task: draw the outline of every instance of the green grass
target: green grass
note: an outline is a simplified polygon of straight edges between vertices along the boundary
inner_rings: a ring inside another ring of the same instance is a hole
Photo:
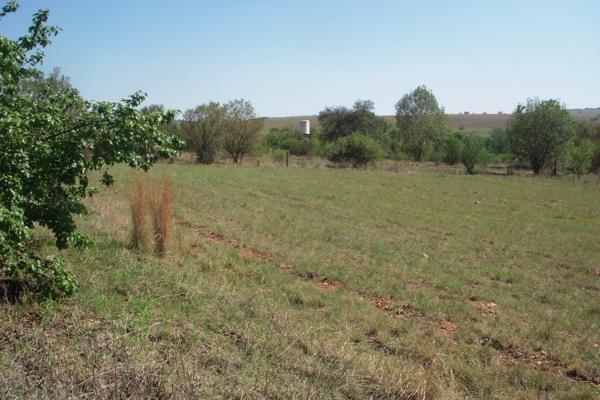
[[[130,171],[116,169],[117,185],[90,201],[90,214],[79,221],[83,231],[96,237],[96,246],[88,251],[67,250],[64,254],[83,287],[75,297],[52,302],[0,306],[0,398],[109,398],[121,395],[136,398],[441,398],[558,398],[591,399],[600,396],[600,188],[599,184],[546,179],[344,170],[312,170],[296,168],[176,165],[159,165],[153,173],[171,175],[177,191],[177,227],[171,253],[165,260],[127,247],[129,230],[127,195]],[[42,250],[50,251],[48,233],[39,234]]]

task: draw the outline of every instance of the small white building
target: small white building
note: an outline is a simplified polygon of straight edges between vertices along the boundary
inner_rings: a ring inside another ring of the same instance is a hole
[[[308,120],[300,120],[299,123],[299,131],[303,134],[310,135],[310,121]]]

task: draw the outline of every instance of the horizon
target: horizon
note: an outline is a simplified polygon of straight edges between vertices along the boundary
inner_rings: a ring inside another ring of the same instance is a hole
[[[600,50],[596,44],[600,34],[600,2],[582,0],[568,3],[531,1],[524,5],[516,1],[493,4],[437,2],[434,9],[418,4],[381,1],[368,3],[334,1],[281,4],[265,1],[248,4],[236,0],[223,4],[202,4],[184,1],[168,7],[157,1],[120,3],[113,0],[99,3],[40,0],[21,2],[21,10],[3,20],[0,33],[11,38],[24,34],[34,12],[46,8],[50,9],[49,23],[63,29],[46,50],[47,57],[42,69],[47,72],[58,66],[87,99],[116,101],[140,89],[148,94],[147,104],[156,103],[182,111],[212,100],[222,102],[238,98],[251,100],[259,116],[273,118],[316,114],[327,106],[350,106],[356,99],[372,99],[377,115],[392,115],[394,104],[405,94],[422,84],[430,88],[448,114],[512,113],[516,105],[531,97],[559,99],[570,109],[598,108]]]

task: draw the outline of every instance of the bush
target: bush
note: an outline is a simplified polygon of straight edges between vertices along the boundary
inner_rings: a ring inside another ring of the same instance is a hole
[[[595,144],[590,139],[584,139],[577,145],[570,148],[567,165],[569,170],[575,175],[580,176],[588,173],[592,167],[592,161],[596,148]]]
[[[312,154],[313,141],[305,135],[297,131],[287,128],[280,129],[274,128],[265,136],[265,144],[267,148],[274,149],[279,149],[289,151],[290,154],[300,156]]]
[[[329,151],[329,160],[338,163],[350,163],[353,168],[364,167],[380,158],[382,153],[381,147],[374,139],[359,133],[352,133],[354,134],[340,138],[334,142]]]
[[[451,165],[461,162],[464,145],[462,140],[461,140],[455,136],[448,136],[444,141],[444,161]]]
[[[464,143],[461,160],[465,167],[467,174],[471,175],[476,173],[476,165],[483,163],[486,159],[486,152],[484,147],[478,138],[472,137],[466,137]]]
[[[43,60],[42,48],[48,45],[59,29],[47,25],[48,11],[42,11],[35,14],[27,34],[14,41],[0,35],[0,129],[0,141],[2,148],[0,155],[0,275],[19,281],[36,293],[51,297],[75,292],[77,284],[64,262],[55,257],[40,257],[30,241],[35,224],[49,228],[55,235],[57,249],[63,249],[72,245],[81,248],[91,244],[91,240],[78,233],[75,216],[85,214],[86,207],[83,199],[97,192],[89,178],[89,171],[105,171],[100,182],[107,186],[114,182],[107,168],[122,162],[131,167],[147,170],[160,158],[171,158],[181,144],[179,140],[164,133],[162,129],[173,120],[175,113],[157,108],[141,113],[139,109],[146,95],[139,92],[120,102],[91,102],[82,98],[77,90],[69,85],[67,81],[51,75],[48,79],[36,68]],[[0,20],[18,8],[15,2],[10,2],[0,10]]]
[[[154,234],[155,250],[157,254],[164,256],[167,252],[171,236],[173,221],[174,196],[171,178],[166,177],[153,186],[154,190],[151,206]]]
[[[494,128],[491,133],[488,141],[486,147],[489,151],[495,154],[507,154],[510,152],[508,134],[505,129],[498,128]]]

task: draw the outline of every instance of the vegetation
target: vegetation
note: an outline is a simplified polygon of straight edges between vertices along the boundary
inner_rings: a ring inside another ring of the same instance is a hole
[[[485,148],[481,145],[480,141],[473,137],[466,137],[464,143],[461,156],[461,160],[466,170],[466,174],[472,175],[476,173],[475,166],[482,163],[486,160],[485,153]]]
[[[550,163],[557,163],[563,154],[570,141],[575,137],[575,122],[563,105],[555,100],[528,99],[525,105],[518,105],[509,128],[508,133],[510,148],[514,155],[529,162],[534,174],[539,174],[543,167]]]
[[[441,149],[443,156],[444,161],[450,165],[453,165],[462,161],[463,150],[465,146],[461,136],[457,135],[447,135],[442,142],[443,148]]]
[[[287,151],[291,154],[299,156],[314,155],[318,155],[321,148],[318,135],[315,131],[310,135],[306,135],[296,130],[288,128],[279,129],[275,128],[265,135],[264,141],[267,148]]]
[[[173,250],[163,258],[128,248],[130,229],[128,195],[134,175],[125,168],[113,169],[116,185],[86,201],[91,213],[78,221],[84,233],[97,238],[96,247],[83,251],[68,249],[62,254],[82,282],[80,293],[66,301],[0,307],[0,398],[108,398],[123,394],[145,398],[346,398],[431,399],[598,398],[600,367],[598,348],[598,275],[600,188],[594,183],[512,177],[444,175],[439,173],[402,174],[372,170],[323,170],[218,166],[212,168],[164,163],[151,172],[171,175],[178,192]],[[40,253],[52,252],[52,238],[42,229],[35,237]]]
[[[374,107],[374,103],[369,100],[357,100],[351,109],[344,107],[328,107],[319,113],[318,121],[321,127],[321,136],[324,141],[329,142],[333,142],[342,137],[350,135],[357,132],[370,136],[374,136],[382,127],[384,121],[375,115],[373,111]]]
[[[125,163],[132,167],[146,170],[160,157],[172,157],[178,144],[178,140],[162,133],[160,126],[173,119],[174,113],[157,110],[146,114],[140,113],[137,108],[144,99],[144,94],[137,93],[119,103],[85,101],[69,83],[53,75],[41,80],[42,73],[35,68],[44,60],[40,49],[46,47],[59,29],[47,25],[48,11],[41,11],[35,14],[28,34],[16,40],[0,37],[0,141],[3,147],[0,156],[0,269],[3,274],[24,284],[29,284],[45,296],[74,292],[77,283],[61,260],[53,256],[42,258],[35,253],[29,244],[34,223],[49,228],[55,235],[57,248],[63,249],[72,244],[81,247],[89,244],[89,240],[76,232],[75,215],[84,213],[86,209],[81,200],[97,191],[89,184],[88,171],[100,170],[118,163]],[[16,3],[10,2],[2,8],[0,19],[17,10]],[[109,185],[113,182],[112,176],[106,171],[102,177],[102,184]],[[31,78],[36,78],[35,85],[31,84]]]
[[[572,146],[569,150],[568,159],[569,157],[568,165],[568,169],[575,175],[579,177],[591,171],[593,158],[596,147],[590,139],[582,139],[579,144]]]
[[[555,398],[588,399],[600,397],[599,282],[600,188],[588,173],[600,167],[600,125],[577,123],[557,100],[530,100],[518,106],[507,129],[496,126],[488,133],[461,127],[451,132],[445,112],[429,89],[422,85],[396,103],[396,130],[388,120],[375,115],[373,101],[357,101],[352,108],[328,107],[319,114],[317,129],[309,137],[292,128],[273,128],[260,138],[265,125],[249,101],[209,102],[186,111],[179,122],[163,105],[141,106],[145,95],[138,93],[120,102],[85,101],[58,68],[46,76],[38,68],[57,28],[46,25],[48,11],[39,11],[26,35],[14,41],[0,36],[0,308],[0,398],[329,398],[372,399]],[[211,164],[227,154],[237,165],[262,149],[271,157],[295,156],[296,168],[261,167],[261,157],[241,165],[198,166],[186,158],[175,159],[183,137],[199,163]],[[583,179],[531,179],[527,177],[461,176],[461,162],[467,174],[503,172],[515,160],[528,162],[536,175],[549,165]],[[0,12],[1,19],[18,9],[11,1]],[[77,288],[76,275],[81,283],[80,295],[59,299],[60,294],[72,294]],[[366,169],[352,172],[329,167],[335,165]],[[303,167],[312,155],[318,170]],[[98,194],[93,181],[110,187]],[[377,171],[365,168],[383,158]],[[401,164],[411,173],[399,173]],[[404,161],[409,156],[423,163]]]
[[[427,152],[440,138],[447,130],[447,123],[443,108],[441,108],[432,92],[426,86],[420,86],[411,93],[404,95],[396,105],[396,123],[405,144],[407,148],[417,161],[423,161]]]
[[[360,133],[354,133],[350,135],[338,138],[331,147],[329,155],[330,160],[337,163],[349,163],[353,168],[364,167],[378,159],[382,155],[382,150],[378,143],[372,138]]]
[[[211,164],[215,162],[223,145],[223,140],[228,124],[227,118],[228,114],[227,107],[216,102],[200,105],[195,108],[187,110],[183,115],[181,123],[182,136],[184,137],[189,148],[195,151],[198,163]]]
[[[227,103],[225,107],[227,111],[227,122],[223,142],[223,148],[229,155],[234,163],[240,163],[245,155],[253,150],[257,142],[257,134],[262,128],[264,121],[256,117],[255,111],[251,103],[243,99],[238,99]]]

